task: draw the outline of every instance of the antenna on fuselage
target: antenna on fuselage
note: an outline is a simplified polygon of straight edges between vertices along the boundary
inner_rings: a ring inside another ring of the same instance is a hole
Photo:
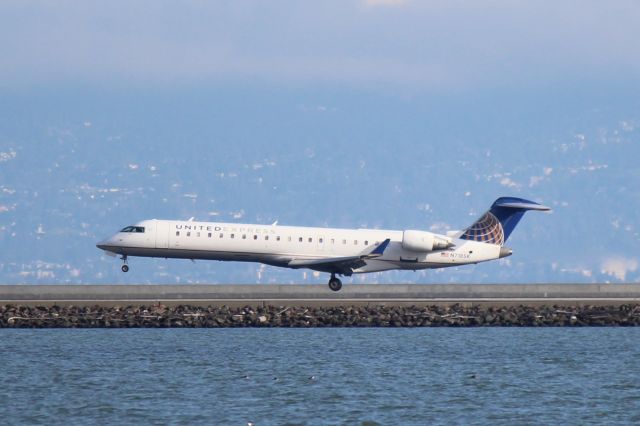
[[[188,219],[188,222],[190,222],[194,221],[195,217],[190,217],[192,218]]]
[[[273,222],[272,226],[276,226],[278,224],[278,220],[274,221],[276,222]]]

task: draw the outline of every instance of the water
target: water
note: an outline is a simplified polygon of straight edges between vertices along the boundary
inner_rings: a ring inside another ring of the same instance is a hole
[[[613,423],[640,423],[640,329],[616,328],[557,329],[513,328],[455,329],[368,329],[185,329],[73,330],[0,330],[0,417],[4,424],[76,424],[99,423],[202,424],[259,425],[282,424],[448,424],[453,423],[490,424]]]

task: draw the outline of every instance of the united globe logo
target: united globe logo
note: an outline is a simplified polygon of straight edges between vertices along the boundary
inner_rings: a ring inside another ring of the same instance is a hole
[[[470,240],[493,244],[502,246],[504,243],[504,231],[501,224],[494,214],[487,212],[477,221],[462,234],[461,239]]]

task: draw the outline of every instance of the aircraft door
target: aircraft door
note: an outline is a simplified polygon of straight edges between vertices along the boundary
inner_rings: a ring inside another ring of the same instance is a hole
[[[151,223],[147,222],[146,224],[145,222],[145,232],[141,235],[144,239],[144,247],[150,247],[148,248],[154,247],[155,241],[154,242],[155,237],[155,233],[156,227],[154,222],[152,221]]]
[[[165,221],[156,221],[156,231],[155,233],[156,237],[155,248],[168,248],[169,230],[169,223]]]

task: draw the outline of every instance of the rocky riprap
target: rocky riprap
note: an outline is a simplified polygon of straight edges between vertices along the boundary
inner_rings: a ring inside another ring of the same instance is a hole
[[[0,328],[107,328],[208,327],[212,328],[229,327],[423,327],[427,326],[462,327],[495,326],[640,326],[640,305],[598,306],[569,307],[565,306],[544,306],[540,307],[520,306],[494,308],[453,306],[405,307],[372,306],[364,307],[282,307],[270,306],[255,308],[202,307],[190,306],[167,307],[162,305],[117,307],[82,307],[71,306],[35,307],[7,305],[0,307]]]

